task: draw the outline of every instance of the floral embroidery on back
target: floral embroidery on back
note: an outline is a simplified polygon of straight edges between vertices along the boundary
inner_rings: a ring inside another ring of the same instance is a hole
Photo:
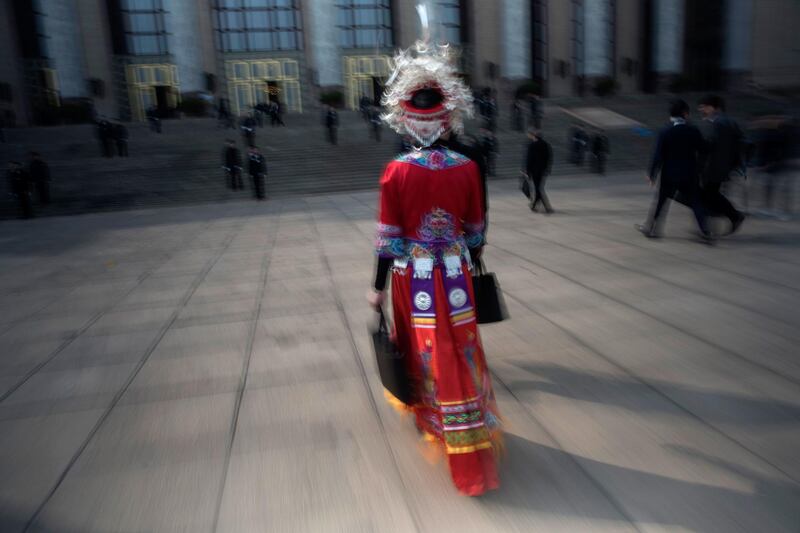
[[[456,227],[453,215],[440,208],[434,208],[433,210],[422,217],[421,223],[416,232],[423,241],[429,241],[442,240],[451,241],[455,240],[457,236]]]
[[[396,159],[396,161],[413,164],[425,168],[436,170],[440,170],[464,165],[468,163],[470,159],[458,153],[448,149],[436,148],[418,150],[414,149],[407,153],[399,155]]]

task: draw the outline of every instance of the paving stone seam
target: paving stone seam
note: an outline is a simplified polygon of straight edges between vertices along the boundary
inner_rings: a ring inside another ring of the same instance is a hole
[[[755,451],[712,423],[682,405],[676,400],[645,379],[640,377],[634,372],[628,369],[585,341],[578,335],[554,321],[527,303],[507,291],[503,291],[504,296],[515,301],[533,313],[558,329],[582,347],[642,385],[664,399],[669,403],[715,433],[723,437],[776,471],[795,484],[800,484],[800,481],[767,458]]]
[[[500,251],[555,275],[569,282],[634,311],[663,324],[690,338],[694,339],[706,345],[716,349],[769,374],[795,386],[800,386],[800,380],[787,376],[768,366],[753,360],[748,357],[714,342],[660,317],[650,312],[641,309],[632,304],[594,288],[581,281],[572,278],[558,271],[526,258],[510,250],[505,249],[494,244],[488,245]]]
[[[785,319],[763,311],[752,308],[746,305],[697,288],[689,287],[646,271],[639,270],[574,247],[522,230],[495,222],[493,226],[502,228],[506,231],[512,231],[540,241],[584,255],[622,270],[649,277],[665,284],[693,294],[698,294],[710,299],[715,300],[757,315],[763,316],[780,323],[790,328],[796,328],[797,324],[789,322]],[[790,341],[796,341],[796,339],[791,339],[779,333],[774,334]]]
[[[363,360],[363,355],[360,351],[353,335],[353,326],[348,319],[330,263],[324,250],[320,250],[320,255],[326,271],[326,275],[332,289],[337,312],[345,327],[351,354],[358,368],[366,396],[372,410],[376,425],[380,428],[380,432],[386,451],[390,456],[395,475],[402,489],[402,499],[417,532],[423,531],[422,526],[423,522],[416,508],[412,506],[408,496],[410,492],[403,476],[394,450],[390,440],[376,400],[371,388]],[[304,202],[309,214],[309,218],[312,222],[318,243],[322,243],[318,220],[307,201]],[[335,206],[336,210],[342,212],[348,222],[352,224],[339,207]],[[356,231],[360,233],[359,229],[356,225]]]
[[[564,454],[583,474],[585,477],[620,515],[637,531],[641,532],[645,531],[638,524],[636,519],[627,511],[625,507],[601,481],[591,474],[589,470],[582,464],[581,460],[574,455],[568,452],[561,442],[533,412],[527,404],[521,400],[506,382],[494,371],[490,369],[490,373],[493,377],[493,380],[501,384],[514,399],[523,411]]]
[[[120,304],[123,300],[139,287],[145,281],[152,276],[155,271],[181,252],[183,248],[175,250],[171,253],[164,256],[162,261],[148,269],[138,277],[136,283],[128,290],[122,294],[112,303],[106,306],[91,317],[78,329],[72,333],[48,355],[45,359],[35,366],[18,381],[2,394],[0,394],[0,404],[4,401],[26,383],[35,375],[56,358],[59,354],[90,328],[105,315]],[[204,227],[197,231],[195,235],[189,239],[189,243],[201,235],[213,222],[209,222]],[[0,336],[4,335],[8,331],[4,331]]]
[[[198,274],[192,285],[188,288],[181,302],[167,320],[136,365],[120,389],[116,394],[71,458],[43,500],[39,505],[23,529],[23,533],[29,531],[62,484],[75,464],[108,418],[159,344],[176,320],[178,316],[207,275],[225,252],[245,223],[241,222],[237,227],[230,231],[216,256],[210,259],[202,272]]]
[[[252,316],[245,349],[245,355],[239,380],[229,431],[229,436],[226,443],[223,466],[219,484],[218,494],[213,517],[211,531],[215,532],[219,530],[219,522],[232,454],[237,432],[240,414],[247,386],[249,373],[255,341],[258,330],[263,303],[273,251],[278,238],[283,208],[278,215],[278,219],[268,250],[264,252],[260,268],[260,277],[255,310]]]
[[[796,292],[800,292],[800,288],[775,281],[735,271],[718,264],[713,264],[695,259],[690,259],[684,256],[669,252],[661,247],[650,247],[643,244],[612,237],[606,234],[600,234],[589,231],[584,231],[588,235],[603,238],[615,243],[622,244],[679,259],[688,263],[696,264],[707,268],[711,268],[740,278],[758,282],[767,285],[778,287]],[[598,217],[594,217],[588,215],[583,218],[589,220],[599,220],[602,222],[607,222],[606,220]]]

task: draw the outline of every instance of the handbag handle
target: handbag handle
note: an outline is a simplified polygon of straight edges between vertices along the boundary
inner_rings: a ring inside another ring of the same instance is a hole
[[[378,332],[383,333],[389,333],[389,330],[382,304],[378,310],[379,315],[378,324]]]
[[[485,274],[485,267],[482,258],[479,258],[475,260],[474,264],[474,268],[476,275],[481,275]]]

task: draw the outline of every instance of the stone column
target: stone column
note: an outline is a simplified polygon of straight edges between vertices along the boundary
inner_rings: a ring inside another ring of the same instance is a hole
[[[82,97],[87,96],[88,90],[83,61],[83,49],[80,34],[80,27],[74,0],[40,0],[40,8],[44,15],[43,19],[44,31],[46,38],[46,53],[58,75],[59,92],[61,97]]]
[[[501,17],[502,53],[501,75],[508,79],[527,79],[532,77],[531,42],[531,23],[530,0],[503,0]]]
[[[339,86],[343,85],[341,60],[339,51],[338,30],[336,25],[337,17],[337,9],[333,0],[307,0],[308,8],[305,12],[308,19],[305,28],[309,32],[310,50],[314,68],[317,74],[317,83],[321,86]]]
[[[203,47],[198,32],[200,21],[197,2],[188,2],[184,0],[165,0],[164,7],[167,12],[165,16],[165,24],[168,34],[168,49],[177,67],[180,92],[205,91]]]
[[[610,0],[585,0],[584,9],[584,26],[585,30],[584,51],[584,74],[589,77],[606,76],[612,75],[613,53],[611,29],[614,15]]]
[[[654,40],[652,63],[656,72],[662,75],[679,74],[683,69],[683,52],[685,11],[684,0],[656,0],[655,3],[653,27],[656,34]]]
[[[753,0],[727,0],[726,4],[725,37],[723,52],[723,69],[736,76],[752,71],[752,62]]]

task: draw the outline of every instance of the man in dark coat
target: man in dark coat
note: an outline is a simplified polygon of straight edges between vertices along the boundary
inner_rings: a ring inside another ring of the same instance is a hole
[[[266,198],[265,189],[265,179],[267,170],[264,156],[262,155],[257,147],[250,147],[248,154],[248,172],[253,183],[254,194],[257,199],[262,200]]]
[[[530,202],[530,209],[535,212],[540,201],[543,205],[546,213],[550,214],[554,212],[545,191],[545,187],[546,177],[550,172],[552,161],[552,150],[549,144],[541,137],[539,132],[534,128],[529,128],[528,132],[528,136],[530,140],[526,153],[525,165],[523,173],[528,180],[533,181],[534,197]]]
[[[31,194],[31,179],[29,173],[23,168],[22,164],[16,161],[10,161],[8,168],[7,175],[9,191],[16,197],[19,205],[21,218],[32,218],[34,215]]]
[[[591,147],[595,171],[599,174],[604,175],[605,171],[607,156],[610,151],[608,138],[601,129],[595,132],[592,138]]]
[[[495,136],[492,131],[486,128],[481,128],[481,135],[480,139],[481,149],[485,160],[486,168],[486,174],[489,176],[495,176],[495,168],[496,154],[499,153],[499,144]]]
[[[241,131],[245,141],[245,144],[249,147],[255,146],[256,126],[256,121],[251,115],[247,115],[242,118],[240,126]]]
[[[684,100],[674,100],[670,105],[670,117],[671,125],[662,130],[658,138],[649,171],[648,180],[653,186],[660,172],[659,188],[654,207],[647,222],[635,227],[649,238],[657,238],[661,236],[661,232],[668,209],[669,201],[680,195],[681,201],[693,209],[703,240],[712,241],[712,236],[708,228],[706,213],[701,201],[698,181],[700,159],[706,148],[702,135],[696,127],[687,123],[689,115],[689,106]]]
[[[113,137],[117,147],[117,152],[120,157],[128,157],[128,129],[121,123],[117,123],[113,125]]]
[[[241,175],[241,156],[234,140],[229,139],[225,148],[223,151],[223,167],[226,171],[226,175],[229,187],[235,190],[243,188],[243,185]]]
[[[44,205],[49,204],[50,200],[50,182],[51,178],[50,174],[49,167],[38,152],[31,152],[31,158],[28,171],[31,180],[37,191],[40,203]]]
[[[328,134],[328,139],[330,143],[334,145],[338,144],[338,137],[337,133],[339,120],[338,119],[338,114],[332,106],[328,106],[325,116],[325,126],[327,130]]]
[[[738,211],[721,192],[722,185],[729,180],[734,171],[744,171],[744,164],[742,154],[743,135],[738,125],[725,114],[724,99],[715,95],[708,95],[700,100],[698,108],[704,118],[703,132],[708,148],[701,174],[701,193],[703,202],[709,211],[721,214],[729,219],[731,223],[730,233],[737,231],[744,220],[744,214]]]

